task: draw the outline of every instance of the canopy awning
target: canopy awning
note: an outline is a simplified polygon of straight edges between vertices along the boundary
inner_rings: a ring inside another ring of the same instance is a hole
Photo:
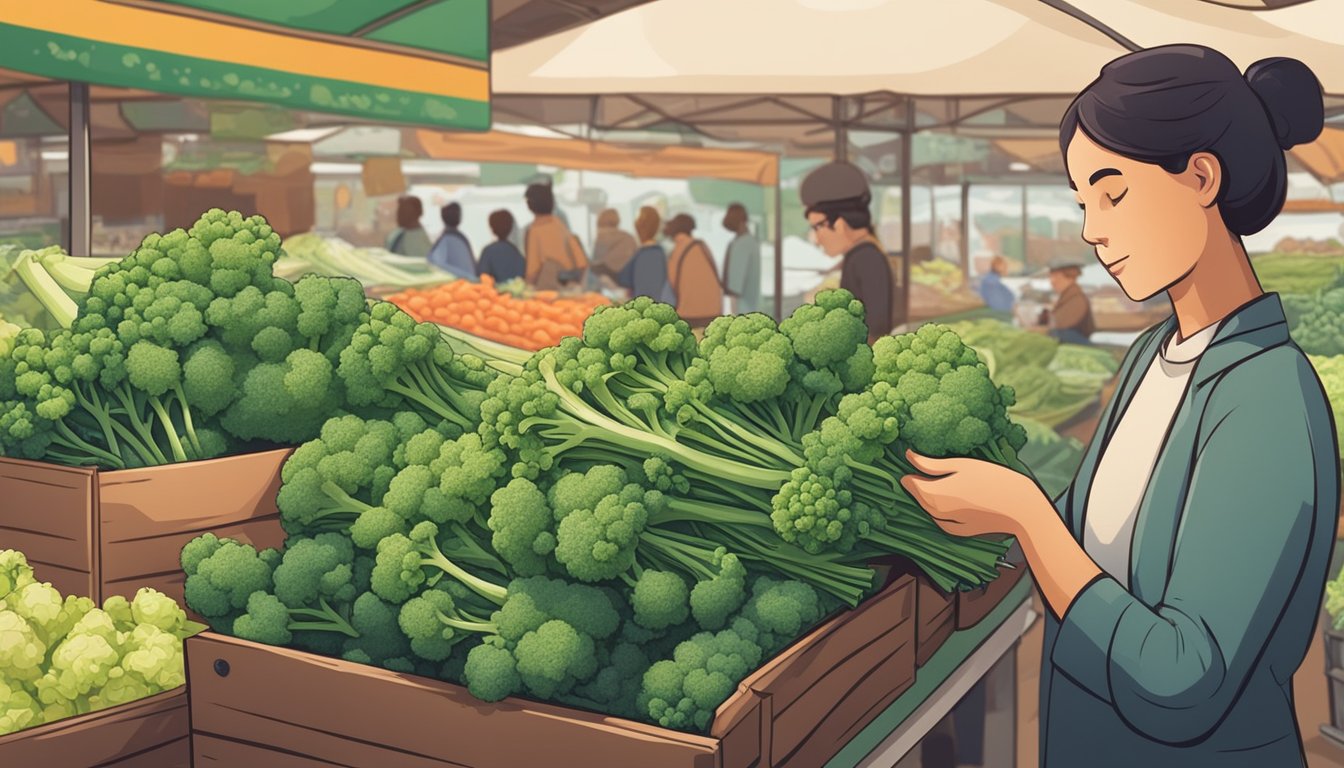
[[[1127,51],[1173,43],[1203,43],[1224,52],[1243,68],[1260,58],[1289,55],[1312,66],[1329,93],[1344,94],[1344,43],[1338,2],[1242,2],[1242,7],[1201,0],[1071,0],[1067,4],[1034,0],[940,0],[935,14],[928,5],[900,0],[829,2],[810,0],[661,0],[499,53],[494,59],[494,91],[504,94],[805,94],[850,95],[881,91],[920,96],[972,96],[1076,93],[1094,79],[1104,64]],[[760,28],[761,19],[769,19],[768,32],[744,37],[740,30]]]
[[[1326,127],[1319,138],[1311,144],[1292,149],[1292,155],[1322,183],[1329,185],[1344,182],[1344,129],[1331,127]]]
[[[557,139],[527,136],[499,131],[479,134],[418,130],[413,133],[421,155],[432,159],[503,163],[525,163],[570,169],[630,175],[635,177],[676,179],[707,178],[736,181],[765,186],[775,186],[779,179],[779,157],[765,152],[673,146],[638,146],[570,139]]]
[[[297,109],[350,115],[370,119],[483,131],[489,127],[489,0],[386,0],[358,3],[323,0],[305,3],[219,0],[0,0],[0,67],[48,78],[174,94],[275,103]]]

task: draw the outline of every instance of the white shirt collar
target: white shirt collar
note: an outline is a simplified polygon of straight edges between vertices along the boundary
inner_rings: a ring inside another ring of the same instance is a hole
[[[1175,363],[1186,363],[1193,362],[1206,350],[1221,324],[1216,322],[1197,332],[1187,339],[1179,340],[1179,329],[1172,334],[1163,346],[1161,353],[1162,358],[1168,362]]]

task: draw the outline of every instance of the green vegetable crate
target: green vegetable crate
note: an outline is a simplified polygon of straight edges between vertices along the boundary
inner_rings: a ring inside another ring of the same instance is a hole
[[[179,688],[135,702],[51,723],[0,737],[0,765],[43,767],[97,766],[111,768],[188,768],[191,764],[189,718],[186,689]]]
[[[0,458],[0,546],[26,552],[38,579],[50,582],[64,594],[88,595],[99,603],[113,595],[132,597],[140,587],[153,587],[182,603],[184,580],[178,555],[184,544],[207,530],[243,540],[262,548],[279,546],[285,539],[274,500],[280,483],[279,470],[290,451],[279,450],[139,469],[112,471]]]
[[[367,768],[461,765],[476,768],[515,768],[573,762],[594,768],[744,768],[778,766],[813,768],[823,764],[915,681],[915,581],[908,575],[897,577],[873,598],[823,624],[749,676],[717,711],[708,735],[689,734],[571,708],[513,698],[488,705],[459,686],[208,632],[186,640],[194,764]]]

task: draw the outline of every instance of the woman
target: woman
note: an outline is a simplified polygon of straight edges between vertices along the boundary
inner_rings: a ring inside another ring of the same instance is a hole
[[[410,196],[398,197],[396,214],[397,228],[389,236],[387,242],[387,250],[395,254],[426,259],[432,246],[431,242],[421,224],[421,218],[423,214],[423,205],[418,197]]]
[[[668,258],[668,278],[672,291],[677,296],[676,306],[678,314],[693,328],[702,328],[722,314],[723,294],[717,269],[707,245],[693,236],[695,221],[689,214],[678,214],[669,221],[664,229],[664,235],[674,243]]]
[[[726,294],[733,299],[733,309],[735,314],[745,314],[760,311],[761,295],[761,254],[760,243],[750,230],[750,219],[745,206],[739,203],[733,203],[727,208],[722,224],[734,236],[725,254],[722,283]]]
[[[1083,236],[1131,300],[1144,300],[1165,290],[1175,315],[1141,335],[1122,365],[1119,391],[1108,406],[1072,486],[1053,504],[1029,478],[984,461],[909,456],[919,473],[901,481],[947,531],[961,536],[1006,532],[1018,539],[1048,608],[1041,677],[1041,762],[1048,766],[1304,766],[1305,761],[1294,713],[1292,678],[1312,638],[1330,558],[1339,499],[1338,446],[1324,392],[1307,359],[1290,339],[1278,295],[1262,292],[1240,239],[1263,229],[1282,209],[1286,192],[1285,150],[1316,138],[1323,126],[1322,87],[1306,65],[1292,59],[1268,59],[1250,66],[1244,77],[1226,56],[1199,46],[1164,46],[1115,59],[1074,101],[1061,123],[1060,141],[1070,179],[1085,213]]]
[[[634,223],[641,245],[620,273],[618,283],[629,291],[631,298],[647,296],[661,302],[675,305],[676,299],[668,283],[667,255],[657,240],[662,216],[650,206],[642,206]]]

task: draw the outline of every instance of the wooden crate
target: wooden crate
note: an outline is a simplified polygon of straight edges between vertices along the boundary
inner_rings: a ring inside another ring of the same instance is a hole
[[[112,595],[132,596],[141,587],[153,587],[181,602],[185,577],[180,568],[179,552],[186,542],[207,531],[249,542],[259,547],[278,547],[285,539],[274,500],[280,484],[279,470],[290,451],[277,450],[210,460],[123,471],[106,471],[0,458],[0,547],[24,552],[40,580],[49,581],[64,594],[89,595],[99,602]]]
[[[140,701],[36,727],[0,737],[0,765],[51,768],[189,768],[191,764],[189,715],[186,688],[179,688]]]
[[[868,602],[823,624],[743,681],[734,695],[719,708],[709,736],[689,734],[589,712],[515,698],[487,705],[460,686],[205,632],[186,641],[188,685],[191,702],[194,767],[253,765],[301,768],[339,765],[345,768],[428,767],[508,768],[581,764],[589,768],[744,768],[774,766],[808,767],[821,765],[914,682],[914,579],[899,578]]]
[[[917,632],[916,653],[917,666],[923,666],[953,633],[957,628],[956,610],[957,602],[956,595],[945,592],[935,584],[916,566],[909,560],[898,556],[881,560],[874,564],[879,574],[887,573],[886,580],[907,576],[916,580],[916,598],[915,615]]]
[[[956,630],[967,629],[976,625],[988,615],[1023,577],[1027,570],[1025,564],[1015,563],[1013,568],[1000,568],[1000,575],[984,588],[957,593]]]

